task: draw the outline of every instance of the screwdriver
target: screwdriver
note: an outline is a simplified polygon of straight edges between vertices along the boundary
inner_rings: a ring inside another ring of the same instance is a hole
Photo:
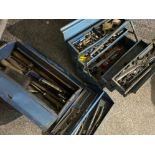
[[[25,74],[28,76],[34,78],[39,81],[48,86],[51,87],[61,93],[63,92],[60,88],[50,82],[43,78],[37,73],[31,70],[32,71],[29,71]]]

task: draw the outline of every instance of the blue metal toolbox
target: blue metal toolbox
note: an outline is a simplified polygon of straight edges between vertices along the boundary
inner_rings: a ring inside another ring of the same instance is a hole
[[[82,83],[70,74],[57,64],[50,59],[43,55],[37,50],[33,48],[28,45],[25,45],[19,42],[13,42],[3,45],[0,49],[0,97],[4,102],[9,104],[27,117],[36,124],[42,129],[44,134],[94,134],[94,133],[112,106],[113,102],[107,94],[101,88],[96,88],[97,92],[87,85]]]
[[[95,89],[101,88],[102,89],[106,87],[111,91],[118,90],[121,94],[125,96],[131,93],[135,93],[154,72],[155,68],[155,47],[153,43],[147,43],[142,40],[139,40],[136,34],[133,23],[131,21],[122,19],[79,19],[81,20],[76,20],[70,23],[61,29],[64,36],[64,39],[69,47],[70,52],[73,60],[77,68],[79,74],[81,78]]]

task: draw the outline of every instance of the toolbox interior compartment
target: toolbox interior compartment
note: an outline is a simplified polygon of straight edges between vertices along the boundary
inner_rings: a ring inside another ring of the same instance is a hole
[[[97,80],[102,80],[102,77],[103,79],[105,73],[117,62],[115,61],[119,61],[120,58],[132,47],[133,47],[133,46],[135,42],[130,39],[129,38],[125,36],[110,48],[101,55],[101,56],[88,66],[89,73]]]
[[[59,122],[57,122],[56,126],[55,126],[51,129],[49,129],[50,134],[74,134],[79,135],[88,134],[94,134],[95,131],[109,111],[114,103],[113,102],[109,97],[108,95],[104,93],[98,94],[95,93],[89,89],[89,91],[85,89],[86,90],[82,91],[81,98],[78,99],[76,103],[76,107],[71,110],[70,110],[64,114],[64,115]],[[102,95],[104,94],[104,98]],[[102,100],[99,99],[103,98],[102,99]],[[93,103],[93,104],[90,103],[94,102]]]
[[[103,20],[96,24],[92,26],[86,30],[82,32],[80,32],[80,34],[74,37],[74,38],[69,41],[70,46],[79,54],[79,53],[83,53],[93,46],[95,46],[95,44],[97,44],[102,40],[108,39],[112,35],[115,33],[116,33],[120,30],[121,30],[122,26],[123,28],[126,21],[123,19],[119,20],[122,22],[118,25],[113,25],[113,26],[110,30],[106,31],[103,31],[102,29],[102,25],[106,23],[112,23],[112,19],[105,19],[107,20]]]
[[[122,54],[122,57],[116,61],[114,65],[110,68],[109,69],[109,70],[101,77],[107,81],[111,80],[111,78],[115,76],[120,70],[132,60],[141,52],[146,48],[147,48],[148,44],[147,44],[141,40],[142,41],[134,42],[130,39],[128,37],[128,41],[133,43],[133,46],[127,51],[126,52],[123,56]]]
[[[150,77],[151,75],[152,70],[154,70],[155,62],[155,52],[154,45],[152,44],[147,45],[146,43],[147,47],[140,52],[136,57],[124,66],[123,67],[112,79],[112,81],[116,84],[120,91],[124,93],[125,95],[132,91],[134,92],[137,86],[135,85],[139,85],[140,88],[140,84],[142,85],[145,81],[146,77]],[[135,48],[135,51],[138,51],[138,49],[136,50]]]
[[[111,107],[113,105],[109,105],[106,103],[107,102],[103,100],[101,101],[97,104],[96,105],[94,108],[83,121],[80,125],[79,123],[79,128],[76,134],[81,135],[90,135],[94,134],[94,133],[99,126],[102,121]]]
[[[75,103],[76,105],[76,108],[73,108],[72,107],[72,111],[71,109],[67,111],[59,121],[58,123],[57,121],[56,125],[54,124],[51,131],[51,129],[48,131],[53,134],[62,134],[67,133],[71,134],[73,131],[70,130],[74,130],[74,126],[76,127],[77,122],[81,122],[81,120],[85,114],[87,112],[88,112],[90,107],[92,106],[91,103],[94,102],[95,99],[98,95],[94,93],[94,92],[89,89],[89,91],[85,89],[85,90],[82,91],[81,96],[81,97],[76,100],[76,101],[73,105],[73,107],[74,107]],[[75,121],[72,121],[73,120]]]
[[[80,54],[79,55],[79,62],[83,64],[83,65],[87,65],[88,66],[101,56],[102,54],[114,45],[128,33],[128,29],[125,28],[123,29],[117,33],[116,33],[110,37],[110,38],[105,41],[104,39],[102,40],[94,46],[85,51],[84,51]],[[81,55],[82,56],[84,55],[89,58],[87,60],[86,62],[82,62],[80,59]]]
[[[28,92],[32,94],[40,100],[42,101],[41,103],[48,109],[53,111],[57,114],[59,114],[62,109],[69,101],[76,92],[80,90],[80,87],[70,80],[65,76],[61,74],[53,67],[35,56],[28,54],[19,49],[16,49],[12,51],[11,55],[5,59],[0,60],[0,69],[3,71],[10,77],[15,81],[24,87]]]

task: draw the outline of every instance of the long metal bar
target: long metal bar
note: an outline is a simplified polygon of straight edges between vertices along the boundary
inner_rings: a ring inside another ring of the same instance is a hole
[[[133,31],[133,33],[135,37],[136,41],[138,41],[139,40],[136,33],[134,25],[132,21],[130,21],[130,24]]]

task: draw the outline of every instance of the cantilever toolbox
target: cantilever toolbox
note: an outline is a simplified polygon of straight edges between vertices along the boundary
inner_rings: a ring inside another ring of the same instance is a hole
[[[34,49],[28,45],[25,45],[19,42],[13,42],[3,45],[0,49],[0,97],[4,102],[9,104],[26,116],[32,121],[36,124],[42,129],[44,134],[93,134],[96,130],[112,106],[113,102],[107,94],[102,89],[94,90],[89,86],[82,83],[50,59],[40,53],[38,50]]]
[[[78,72],[81,78],[96,89],[100,88],[102,89],[106,87],[111,91],[118,90],[124,97],[130,93],[135,93],[154,72],[155,68],[155,47],[154,43],[147,43],[142,40],[139,40],[136,34],[133,23],[131,21],[122,19],[85,19],[77,20],[70,23],[61,29],[64,36],[64,39],[69,47],[70,52],[74,63],[76,64]]]

